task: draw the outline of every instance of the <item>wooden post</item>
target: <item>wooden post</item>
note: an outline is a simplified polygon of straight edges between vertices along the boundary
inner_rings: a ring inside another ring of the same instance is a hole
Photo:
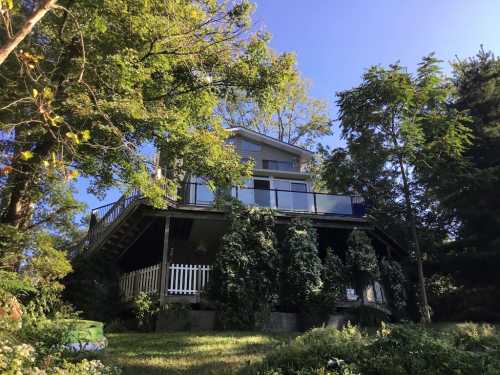
[[[168,258],[169,256],[169,243],[170,223],[171,217],[166,215],[165,219],[164,236],[163,247],[162,260],[159,273],[160,277],[159,283],[160,287],[159,291],[160,293],[160,305],[164,305],[166,302],[166,298],[168,291],[168,287],[169,271],[170,263]]]

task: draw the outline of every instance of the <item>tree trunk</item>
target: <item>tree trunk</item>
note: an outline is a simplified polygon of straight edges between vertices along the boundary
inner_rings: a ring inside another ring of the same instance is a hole
[[[425,323],[431,323],[431,318],[426,289],[423,268],[423,260],[416,229],[416,222],[411,201],[411,194],[402,158],[399,156],[399,163],[401,175],[403,183],[403,188],[405,199],[405,203],[407,214],[407,218],[409,222],[412,240],[413,240],[415,248],[417,264],[417,270],[420,302],[422,306],[422,321]]]
[[[47,134],[33,149],[33,158],[27,161],[17,159],[12,163],[13,171],[9,176],[5,186],[9,193],[6,204],[6,209],[3,215],[0,219],[1,223],[10,225],[22,230],[29,224],[31,218],[33,199],[33,189],[36,183],[36,178],[39,176],[41,163],[48,157],[56,145],[55,141]],[[19,145],[23,145],[23,137],[21,128],[15,132],[17,153],[21,150]]]
[[[32,30],[35,25],[44,17],[47,12],[51,10],[54,5],[56,4],[57,0],[43,0],[38,8],[32,13],[19,30],[14,36],[13,38],[8,39],[4,46],[0,46],[0,65],[4,64],[3,63],[14,49],[21,43]]]

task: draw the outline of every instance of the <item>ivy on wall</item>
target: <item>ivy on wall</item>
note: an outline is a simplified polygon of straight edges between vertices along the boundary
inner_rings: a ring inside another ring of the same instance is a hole
[[[275,232],[275,216],[272,210],[245,207],[238,203],[232,203],[229,214],[229,229],[222,239],[222,244],[213,268],[207,294],[216,303],[221,315],[222,328],[241,329],[254,329],[259,327],[267,318],[272,306],[277,302],[279,257]]]

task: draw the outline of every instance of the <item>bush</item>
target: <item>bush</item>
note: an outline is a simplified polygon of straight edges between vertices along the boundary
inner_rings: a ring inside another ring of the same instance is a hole
[[[354,283],[356,288],[357,294],[361,297],[366,286],[374,280],[378,280],[380,276],[380,272],[377,257],[371,241],[367,234],[363,231],[355,229],[351,233],[347,242],[346,263],[346,267],[350,275],[351,279]]]
[[[396,318],[400,318],[406,315],[407,300],[406,279],[402,266],[396,261],[384,258],[381,262],[381,274],[384,286],[388,296],[389,305]]]
[[[353,371],[351,364],[357,361],[364,351],[364,347],[367,345],[368,339],[360,330],[353,326],[349,325],[341,331],[334,328],[316,328],[301,336],[288,345],[284,345],[276,349],[267,356],[262,364],[258,368],[254,369],[254,373],[261,374],[278,374],[289,375],[322,373],[327,374],[327,370],[336,359],[340,359],[345,363],[339,366]]]
[[[122,372],[117,368],[112,366],[107,366],[97,360],[90,360],[84,359],[81,361],[73,363],[66,360],[59,362],[55,362],[47,358],[41,363],[37,360],[41,356],[32,345],[23,343],[19,344],[9,340],[0,340],[0,373],[8,375],[28,374],[39,375],[59,374],[62,375],[117,375]]]
[[[390,326],[382,325],[376,336],[369,337],[351,325],[340,331],[333,329],[315,329],[296,339],[291,343],[275,350],[266,357],[262,365],[247,369],[247,372],[255,374],[275,374],[286,375],[313,374],[336,375],[340,374],[377,375],[448,375],[452,374],[473,375],[500,375],[500,344],[492,326],[467,323],[458,326],[450,331],[434,330],[417,325],[400,325]]]
[[[277,301],[278,285],[277,273],[279,260],[274,230],[275,222],[274,212],[268,209],[248,208],[234,202],[229,217],[229,229],[222,239],[221,249],[213,266],[208,291],[209,298],[215,302],[221,314],[221,323],[223,328],[246,329],[254,329],[262,325],[269,315],[272,307]]]
[[[329,311],[329,312],[333,312],[335,304],[339,300],[343,299],[348,282],[346,275],[346,269],[340,257],[336,254],[335,254],[333,249],[327,247],[322,275],[322,280],[323,284],[321,293],[325,304]]]
[[[142,331],[149,332],[154,330],[156,318],[160,309],[159,304],[158,298],[153,299],[150,295],[144,292],[140,292],[137,297],[133,301],[133,312],[136,320],[137,328]]]
[[[288,311],[296,312],[300,311],[320,292],[322,283],[321,280],[322,264],[318,254],[317,241],[317,234],[310,221],[298,218],[291,221],[287,229],[286,236],[281,247],[281,269],[280,304]]]

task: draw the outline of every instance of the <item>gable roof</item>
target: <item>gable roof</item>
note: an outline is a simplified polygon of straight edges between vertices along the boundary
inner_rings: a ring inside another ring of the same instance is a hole
[[[313,156],[313,152],[301,147],[284,142],[272,137],[257,132],[252,130],[240,127],[226,129],[234,135],[240,135],[246,138],[262,143],[266,144],[273,147],[281,149],[294,154],[299,155],[306,158],[310,158]]]

